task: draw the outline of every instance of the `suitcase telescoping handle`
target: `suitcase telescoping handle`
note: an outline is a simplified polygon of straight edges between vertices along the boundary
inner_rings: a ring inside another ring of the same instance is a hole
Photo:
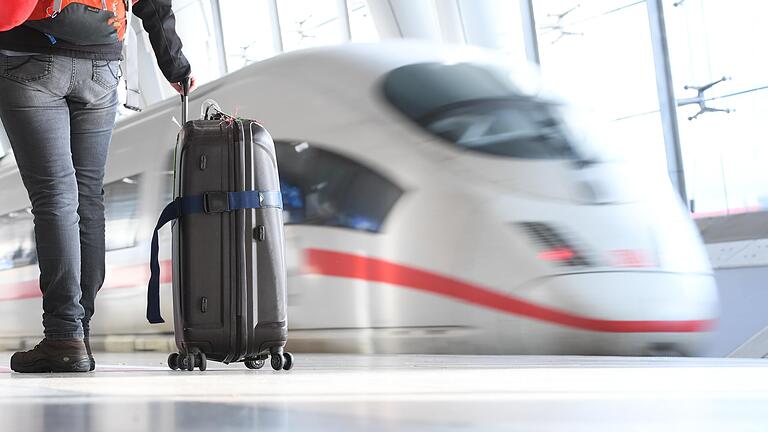
[[[189,106],[188,100],[190,85],[190,78],[186,76],[181,82],[182,92],[181,96],[182,106],[182,125],[186,124],[188,118]]]

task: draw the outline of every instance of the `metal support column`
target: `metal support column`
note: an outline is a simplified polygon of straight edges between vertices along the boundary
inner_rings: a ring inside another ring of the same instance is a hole
[[[537,33],[536,28],[535,17],[533,9],[533,0],[519,0],[520,4],[521,14],[525,44],[526,56],[529,61],[538,65],[540,62]]]
[[[677,118],[677,105],[674,93],[672,76],[662,0],[646,0],[649,20],[656,75],[657,88],[666,150],[668,173],[673,185],[687,207],[689,205],[686,189],[685,178]]]
[[[213,17],[213,23],[217,47],[219,64],[220,75],[224,75],[229,72],[227,61],[226,50],[224,42],[224,37],[220,1],[218,0],[211,0],[211,4]]]
[[[337,0],[337,6],[338,14],[341,26],[341,31],[342,37],[345,42],[350,42],[352,39],[349,10],[347,0]]]
[[[272,25],[273,51],[277,54],[283,53],[284,49],[278,11],[277,0],[269,0],[268,6]]]

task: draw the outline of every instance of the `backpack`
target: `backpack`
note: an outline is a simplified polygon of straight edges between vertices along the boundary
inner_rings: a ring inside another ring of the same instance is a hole
[[[0,8],[0,32],[12,29],[26,21],[35,7],[37,0],[16,0],[10,3],[6,0]]]
[[[47,35],[54,45],[59,38],[75,45],[94,45],[109,44],[124,41],[131,8],[138,0],[40,0],[24,25],[40,31]]]
[[[59,38],[75,45],[99,45],[123,42],[130,26],[132,7],[140,0],[40,0],[24,25],[42,32],[48,37],[54,46]],[[135,39],[129,44],[124,44],[123,49],[127,72],[125,79],[127,92],[125,107],[135,111],[140,111],[141,99],[138,79],[138,54]]]

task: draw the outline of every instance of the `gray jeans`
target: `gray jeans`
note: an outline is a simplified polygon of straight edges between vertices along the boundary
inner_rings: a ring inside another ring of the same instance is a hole
[[[117,104],[118,62],[78,59],[68,57],[45,55],[8,56],[0,53],[0,116],[7,132],[20,173],[32,204],[36,245],[40,271],[40,287],[43,294],[43,322],[46,338],[53,339],[81,338],[88,333],[96,295],[104,281],[105,267],[105,230],[103,192],[103,182],[107,153],[115,120]]]

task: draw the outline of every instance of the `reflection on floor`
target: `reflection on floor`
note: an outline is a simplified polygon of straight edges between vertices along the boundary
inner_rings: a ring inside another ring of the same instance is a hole
[[[302,431],[431,431],[435,430],[536,431],[693,430],[697,431],[768,430],[768,361],[708,359],[644,359],[577,357],[462,356],[370,356],[297,355],[295,370],[275,373],[269,368],[251,372],[240,365],[227,366],[211,363],[207,372],[173,372],[164,367],[165,356],[154,354],[99,354],[97,372],[71,375],[15,375],[7,369],[9,354],[0,354],[0,430],[31,432],[54,431]]]

